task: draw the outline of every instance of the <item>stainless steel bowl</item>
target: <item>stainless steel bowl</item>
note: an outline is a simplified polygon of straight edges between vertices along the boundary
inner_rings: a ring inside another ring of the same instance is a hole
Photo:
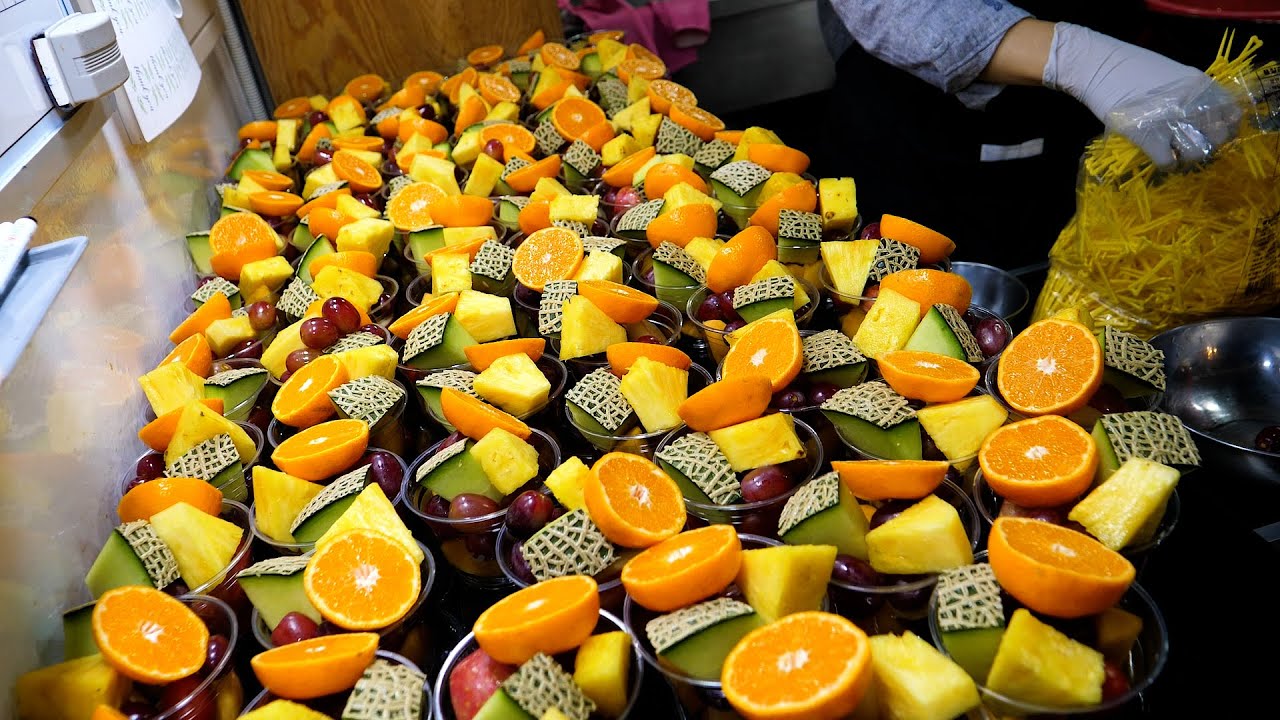
[[[1196,439],[1206,467],[1213,469],[1223,484],[1222,490],[1251,499],[1280,499],[1280,454],[1255,450],[1253,441],[1258,431],[1268,425],[1280,424],[1280,318],[1243,317],[1215,319],[1183,326],[1158,335],[1150,342],[1165,353],[1167,387],[1160,408],[1179,417]]]
[[[952,262],[952,271],[968,280],[973,290],[972,303],[988,309],[1008,321],[1015,317],[1025,309],[1029,301],[1029,292],[1027,286],[1013,274],[991,265],[968,262]]]

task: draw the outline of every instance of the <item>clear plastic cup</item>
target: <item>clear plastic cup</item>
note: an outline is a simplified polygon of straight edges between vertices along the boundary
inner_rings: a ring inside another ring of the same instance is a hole
[[[264,433],[254,425],[246,422],[236,422],[255,443],[255,450],[252,457],[242,462],[242,471],[239,477],[232,477],[223,490],[225,498],[239,502],[249,502],[251,498],[251,485],[246,478],[250,476],[251,470],[261,459],[265,443]],[[158,456],[163,463],[163,453],[147,452],[137,458],[123,474],[120,483],[120,495],[123,496],[132,487],[137,476],[136,471],[137,463],[150,456]]]
[[[271,377],[269,372],[263,372],[261,379],[262,384],[258,391],[251,394],[238,404],[232,407],[223,407],[223,416],[236,422],[247,422],[250,414],[262,394],[274,390],[269,379]],[[233,370],[256,368],[266,370],[259,360],[250,358],[232,358],[214,361],[212,374]]]
[[[403,415],[409,401],[409,391],[400,379],[391,379],[403,391],[399,399],[385,415],[369,431],[369,446],[384,449],[401,456],[405,454],[409,442],[408,431],[403,421]],[[266,438],[272,452],[283,442],[303,429],[284,424],[273,417],[267,428]]]
[[[672,432],[671,428],[650,432],[640,432],[636,434],[600,434],[587,429],[580,425],[572,412],[565,411],[565,415],[568,423],[582,439],[590,445],[589,451],[598,456],[612,451],[627,452],[641,455],[651,460],[663,439]],[[713,382],[709,373],[699,365],[694,364],[689,367],[688,394],[692,395]],[[643,430],[643,426],[636,429]]]
[[[235,612],[240,621],[246,621],[251,609],[251,605],[243,591],[236,576],[242,570],[252,564],[252,544],[253,536],[250,513],[247,507],[240,503],[223,498],[219,518],[238,526],[242,531],[240,540],[231,559],[224,568],[200,586],[190,589],[189,594],[210,596],[223,602]]]
[[[983,708],[988,715],[1005,718],[1018,717],[1053,718],[1071,716],[1116,717],[1130,717],[1133,703],[1153,684],[1165,667],[1169,651],[1168,632],[1163,615],[1150,595],[1138,583],[1133,583],[1116,607],[1134,614],[1142,620],[1141,632],[1122,669],[1128,672],[1131,687],[1123,694],[1094,706],[1084,707],[1049,707],[1021,701],[1001,694],[977,682]],[[937,604],[934,596],[929,603],[929,630],[934,646],[947,655],[937,618]],[[1020,605],[1005,592],[1004,597],[1006,619]],[[987,553],[983,551],[975,556],[975,563],[987,562]]]
[[[711,291],[705,287],[699,287],[686,298],[686,310],[687,316],[707,345],[712,358],[717,363],[721,363],[728,352],[729,348],[727,337],[731,331],[726,328],[717,328],[700,319],[697,311]],[[796,282],[801,286],[810,299],[809,303],[795,312],[796,325],[802,329],[808,327],[821,303],[821,293],[815,286],[803,279],[795,278]]]
[[[673,346],[680,337],[683,320],[681,314],[674,306],[660,300],[657,309],[647,318],[641,322],[624,325],[629,341],[636,341],[646,337],[657,340],[658,344]],[[607,356],[602,352],[587,356],[565,359],[563,361],[573,376],[578,379],[597,369],[608,366]],[[560,356],[561,345],[559,336],[553,336],[547,339],[553,352]]]
[[[703,286],[697,282],[683,286],[669,286],[656,284],[653,270],[652,249],[647,247],[646,242],[646,249],[638,253],[630,268],[634,283],[638,288],[679,309],[682,314],[681,332],[691,338],[700,339],[697,329],[691,324],[686,312],[689,296]]]
[[[624,206],[607,202],[603,195],[610,188],[602,182],[598,188],[601,198],[599,206],[603,214],[608,220],[607,235],[626,241],[626,258],[633,260],[639,257],[642,253],[651,248],[650,242],[644,237],[637,238],[619,234],[618,227],[621,219],[632,206]]]
[[[350,694],[348,690],[343,692],[314,699],[293,701],[304,705],[314,711],[322,713],[332,718],[341,717]],[[407,667],[418,673],[422,672],[418,665],[409,659],[390,651],[379,649],[376,653],[376,658]],[[280,698],[265,689],[244,708],[242,714],[259,709]],[[423,685],[421,709],[425,718],[431,706],[431,684],[428,676]]]
[[[559,421],[559,400],[565,390],[568,379],[568,370],[560,360],[548,354],[544,354],[535,364],[551,385],[547,402],[541,406],[529,412],[522,414],[516,417],[528,424],[546,427]],[[424,400],[422,393],[418,391],[419,404],[425,416],[442,428],[448,434],[456,430],[435,408]],[[470,364],[463,364],[448,369],[476,372]]]
[[[239,707],[243,705],[243,690],[235,665],[235,655],[240,634],[241,626],[236,614],[223,600],[211,596],[192,593],[177,598],[197,615],[206,626],[211,636],[220,635],[229,640],[226,651],[219,660],[191,691],[171,705],[152,716],[156,720],[186,720],[190,718],[214,717],[220,707]]]
[[[400,290],[399,282],[394,278],[383,275],[375,275],[375,278],[383,285],[383,297],[388,299],[375,303],[370,309],[368,314],[370,319],[373,323],[385,326],[395,319],[395,309]]]
[[[625,592],[621,584],[621,570],[626,561],[640,551],[623,548],[617,548],[618,559],[607,568],[596,575],[601,608],[609,612],[617,614],[622,612]],[[504,527],[499,532],[496,544],[498,563],[507,579],[517,588],[527,587],[532,584],[515,572],[511,559],[518,539]]]

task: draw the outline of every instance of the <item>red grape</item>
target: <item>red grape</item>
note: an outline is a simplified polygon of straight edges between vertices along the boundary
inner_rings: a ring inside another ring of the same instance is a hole
[[[642,196],[632,185],[619,189],[615,197],[616,209],[616,214],[620,214],[642,202]]]
[[[139,476],[136,476],[130,480],[130,481],[125,487],[125,491],[126,493],[136,487],[149,481]]]
[[[663,343],[661,341],[657,336],[645,334],[635,338],[634,342],[637,342],[647,344],[653,344],[658,345]]]
[[[516,296],[517,302],[527,307],[538,307],[540,304],[541,295],[538,291],[530,289],[522,284],[516,284],[514,291],[514,295]]]
[[[450,502],[442,496],[438,495],[433,495],[428,502],[425,508],[425,513],[433,517],[446,518],[449,516],[450,508]]]
[[[384,327],[375,323],[371,323],[363,325],[359,329],[360,332],[368,333],[381,338],[383,343],[389,343],[389,333]]]
[[[382,295],[380,295],[378,300],[374,307],[378,307],[386,305],[392,302],[394,299],[393,295],[384,292]]]
[[[489,560],[496,558],[496,534],[488,532],[477,534],[468,534],[463,537],[464,545],[470,553],[478,559]]]
[[[424,104],[416,107],[416,110],[421,117],[428,120],[434,120],[436,117],[435,107],[429,104]]]
[[[291,351],[286,357],[285,362],[286,371],[292,373],[303,367],[323,355],[320,351],[308,348]]]
[[[173,596],[180,596],[189,594],[190,590],[189,586],[181,580],[176,580],[164,588],[166,593]]]
[[[481,517],[495,512],[499,509],[499,505],[487,496],[473,493],[460,493],[454,497],[449,510],[448,518],[456,520],[463,520]]]
[[[395,456],[391,453],[384,450],[372,450],[365,454],[363,462],[369,465],[368,473],[371,479],[379,485],[387,498],[393,499],[399,494],[403,480],[403,469]]]
[[[317,350],[321,350],[335,343],[340,337],[338,326],[326,317],[307,318],[302,323],[300,329],[300,338],[307,347]]]
[[[235,345],[225,359],[260,359],[263,353],[263,346],[261,341],[256,339],[245,340]]]
[[[531,585],[537,582],[536,578],[533,574],[528,565],[522,550],[523,546],[523,542],[516,542],[512,547],[508,558],[512,573],[517,579],[526,584]]]
[[[121,705],[119,711],[130,720],[150,720],[156,713],[155,708],[148,704],[137,700],[130,700]]]
[[[170,710],[181,704],[181,707],[171,716],[175,720],[215,720],[217,713],[213,686],[211,685],[196,693],[203,678],[197,674],[170,683],[163,688],[158,705],[162,712]]]
[[[868,562],[847,554],[841,554],[836,557],[832,573],[832,579],[841,583],[861,587],[874,587],[880,585],[882,581],[880,575]]]
[[[482,149],[483,153],[500,163],[505,163],[504,156],[504,148],[501,142],[496,139],[491,139],[485,143]]]
[[[863,291],[862,297],[866,298],[860,302],[861,309],[865,312],[869,312],[879,294],[880,290],[879,283],[866,287]]]
[[[324,111],[320,111],[312,111],[308,116],[308,121],[310,125],[315,126],[326,122],[329,120],[329,116]]]
[[[797,410],[806,407],[808,402],[807,398],[804,392],[797,389],[793,389],[782,392],[775,396],[774,404],[779,408],[785,410]]]
[[[918,613],[925,609],[932,594],[934,587],[933,583],[927,583],[920,587],[891,594],[888,600],[893,607],[902,613]],[[899,575],[893,577],[893,584],[900,586],[915,584],[926,578],[926,575]]]
[[[437,452],[446,448],[458,442],[462,442],[466,440],[466,436],[460,432],[455,431],[439,442],[437,448]]]
[[[994,356],[1001,352],[1009,341],[1009,334],[1004,324],[994,318],[985,318],[978,322],[975,327],[974,334],[981,350],[988,357]]]
[[[909,501],[894,500],[886,502],[877,509],[870,519],[869,524],[869,529],[874,529],[895,518],[912,505],[913,503]]]
[[[318,636],[318,626],[312,619],[298,612],[290,612],[283,616],[278,624],[271,634],[272,643],[278,647],[285,645],[310,639]]]
[[[708,294],[699,306],[696,312],[696,317],[700,320],[704,322],[712,320],[723,320],[723,315],[720,296],[715,294]]]
[[[163,476],[165,469],[165,465],[163,456],[157,453],[150,453],[143,457],[137,462],[135,470],[137,476],[147,481]]]
[[[361,203],[372,209],[381,211],[379,196],[375,193],[354,193],[352,197]]]
[[[733,302],[734,294],[733,289],[719,294],[718,297],[721,310],[721,318],[727,322],[740,321],[741,317],[734,308]]]
[[[750,471],[741,481],[741,489],[744,502],[757,502],[778,497],[789,491],[793,486],[792,478],[778,466],[767,466]]]
[[[724,333],[731,333],[745,326],[747,324],[741,320],[734,320],[736,321],[729,322],[724,329]]]
[[[812,384],[808,392],[809,403],[813,405],[820,405],[832,397],[842,389],[832,383],[818,382]]]
[[[880,223],[877,221],[866,225],[861,232],[859,238],[864,240],[871,239],[879,239],[882,237],[880,229]]]
[[[656,284],[655,275],[652,266],[648,266],[642,273],[642,278],[648,285],[652,286]]]
[[[318,167],[330,163],[333,157],[333,150],[329,150],[317,148],[313,155],[313,164]]]
[[[293,376],[294,372],[287,369],[282,373],[279,379],[281,384],[287,383],[289,379]]]
[[[933,440],[922,427],[920,431],[921,437],[922,459],[934,461],[942,461],[947,459],[937,446]]]
[[[519,537],[529,537],[547,524],[555,505],[545,493],[531,490],[521,493],[512,501],[505,519],[507,529]]]
[[[1258,433],[1255,439],[1255,447],[1259,450],[1270,453],[1280,453],[1280,426],[1272,425],[1264,428]]]
[[[1122,696],[1129,692],[1131,685],[1129,678],[1122,668],[1112,660],[1107,660],[1104,664],[1105,673],[1102,688],[1102,700],[1106,702]]]
[[[214,634],[210,636],[207,647],[206,660],[204,665],[201,670],[201,674],[206,676],[214,671],[229,651],[230,645],[226,636],[218,634]]]
[[[332,297],[324,301],[322,308],[322,315],[336,326],[339,332],[344,335],[356,331],[360,326],[360,314],[358,310],[348,299],[340,297]]]

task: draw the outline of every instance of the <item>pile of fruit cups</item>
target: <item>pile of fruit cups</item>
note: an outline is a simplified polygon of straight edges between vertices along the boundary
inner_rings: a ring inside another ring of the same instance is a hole
[[[419,71],[395,88],[377,75],[358,76],[333,97],[294,98],[239,131],[240,145],[226,169],[217,221],[185,239],[197,275],[170,353],[138,380],[152,410],[138,434],[149,450],[122,481],[119,519],[85,577],[93,602],[64,615],[66,661],[24,675],[16,685],[20,717],[233,718],[245,704],[234,657],[261,689],[246,717],[621,718],[634,711],[643,681],[671,683],[687,717],[957,717],[982,705],[1003,715],[1094,713],[1132,703],[1160,672],[1168,649],[1163,622],[1131,563],[1155,549],[1177,521],[1176,482],[1200,460],[1178,419],[1152,410],[1165,383],[1161,353],[1075,309],[1020,330],[972,302],[968,282],[947,270],[954,245],[943,233],[891,214],[864,225],[852,178],[807,176],[808,157],[762,127],[728,130],[645,49],[607,31],[556,44],[536,35],[510,57],[497,45],[475,49],[453,75]]]

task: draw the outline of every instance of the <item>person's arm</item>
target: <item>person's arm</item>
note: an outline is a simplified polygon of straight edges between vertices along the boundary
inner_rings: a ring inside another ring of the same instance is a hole
[[[1017,22],[1004,34],[987,65],[978,76],[981,81],[1004,85],[1042,85],[1044,70],[1048,61],[1054,35],[1054,23],[1027,17]]]

